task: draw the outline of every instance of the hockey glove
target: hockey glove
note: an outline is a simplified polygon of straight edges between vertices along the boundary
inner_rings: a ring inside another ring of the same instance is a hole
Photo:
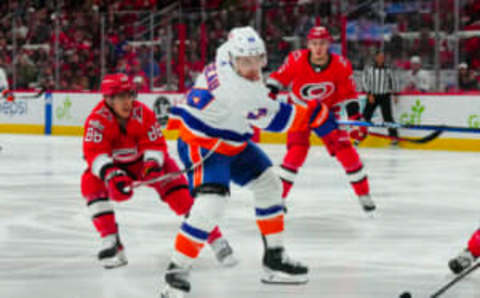
[[[338,124],[336,121],[335,114],[328,111],[328,107],[324,104],[309,104],[309,108],[313,109],[310,118],[309,124],[312,129],[317,136],[321,137],[325,135],[338,128]]]
[[[142,180],[145,181],[151,180],[156,178],[162,175],[162,165],[156,160],[152,159],[148,159],[143,163],[142,172]]]
[[[113,200],[118,202],[125,201],[131,198],[133,194],[132,186],[133,180],[131,177],[126,174],[126,172],[116,167],[113,167],[107,171],[105,175],[105,181],[107,185],[108,194],[109,198]]]
[[[279,87],[278,87],[275,85],[267,83],[266,86],[270,91],[268,95],[271,99],[276,100],[277,96],[280,91]]]
[[[313,129],[314,133],[319,137],[322,137],[328,134],[332,131],[336,129],[338,129],[338,124],[336,120],[335,114],[333,112],[329,112],[327,120],[320,126]]]
[[[368,135],[368,131],[367,127],[361,126],[360,126],[353,128],[350,132],[350,138],[351,138],[356,141],[359,142],[363,141],[367,136]]]
[[[360,120],[362,119],[362,115],[360,112],[360,107],[358,101],[353,101],[349,103],[348,103],[346,107],[348,118],[350,120]],[[359,126],[358,127],[352,128],[350,131],[350,137],[355,140],[356,144],[362,141],[367,137],[368,133],[368,131],[367,127]]]

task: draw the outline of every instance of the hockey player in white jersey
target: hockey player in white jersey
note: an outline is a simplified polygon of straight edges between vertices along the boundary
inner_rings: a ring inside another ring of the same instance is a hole
[[[223,215],[230,192],[230,182],[247,187],[253,192],[257,225],[262,236],[265,249],[263,259],[265,274],[261,281],[268,283],[277,283],[302,284],[308,281],[308,268],[287,256],[283,242],[284,214],[281,196],[282,187],[278,176],[274,173],[271,160],[259,147],[249,141],[253,134],[252,125],[269,131],[278,132],[311,128],[320,134],[326,134],[337,127],[335,119],[326,106],[317,104],[307,107],[290,105],[273,101],[268,98],[269,91],[262,81],[261,69],[266,63],[266,54],[264,42],[250,26],[232,29],[227,41],[218,49],[215,62],[207,66],[187,95],[185,104],[171,108],[171,121],[176,121],[179,130],[178,149],[179,155],[186,168],[196,164],[202,164],[188,173],[190,187],[196,199],[189,216],[182,224],[176,237],[173,256],[165,274],[166,286],[161,293],[161,297],[182,297],[191,290],[188,277],[191,266],[203,247],[210,231],[215,227]]]

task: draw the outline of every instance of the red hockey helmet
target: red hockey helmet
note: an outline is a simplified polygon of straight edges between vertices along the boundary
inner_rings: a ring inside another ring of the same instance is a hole
[[[326,39],[330,41],[332,40],[332,38],[330,34],[326,28],[322,26],[315,26],[311,28],[307,36],[307,40],[318,39]]]
[[[131,83],[127,75],[120,73],[110,74],[105,75],[101,83],[100,90],[103,96],[112,96],[120,93],[127,92],[134,92],[135,90],[134,86]]]

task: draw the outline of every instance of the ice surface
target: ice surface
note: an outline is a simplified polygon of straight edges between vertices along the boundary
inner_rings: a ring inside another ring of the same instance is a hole
[[[210,249],[205,249],[195,265],[191,277],[193,289],[189,297],[253,297],[272,298],[282,297],[395,298],[405,290],[411,291],[414,298],[427,297],[451,278],[446,265],[448,260],[463,248],[471,233],[477,228],[480,204],[478,194],[480,159],[478,153],[463,153],[377,149],[359,149],[369,174],[373,197],[379,207],[375,218],[371,219],[362,212],[340,166],[320,147],[313,147],[289,199],[285,238],[288,254],[310,265],[310,283],[302,286],[274,286],[260,284],[262,245],[254,220],[252,196],[247,190],[234,187],[222,227],[241,263],[235,268],[225,269],[216,266]],[[81,154],[81,139],[77,137],[61,137],[0,135],[0,172],[0,298],[111,298],[156,297],[163,284],[163,273],[171,254],[173,239],[181,220],[147,188],[138,189],[132,201],[115,205],[121,234],[129,261],[127,267],[107,271],[100,267],[95,258],[100,242],[91,223],[79,188],[80,176],[85,167]],[[480,271],[455,286],[441,297],[480,298]],[[285,146],[269,145],[264,147],[276,164],[281,161]],[[175,153],[175,145],[170,143],[171,153]]]

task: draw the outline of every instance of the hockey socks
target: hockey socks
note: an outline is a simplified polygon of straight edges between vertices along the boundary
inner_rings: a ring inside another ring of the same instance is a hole
[[[117,234],[118,230],[115,218],[115,216],[112,204],[108,198],[99,198],[91,200],[86,204],[91,214],[93,223],[96,229],[99,233],[101,237],[104,237],[111,234]]]
[[[292,187],[295,180],[297,174],[297,170],[289,168],[285,165],[281,165],[279,168],[279,174],[282,184],[282,198],[285,199],[288,195]]]
[[[337,159],[345,170],[354,191],[357,196],[368,195],[370,191],[369,187],[368,178],[364,170],[364,168],[359,156],[354,147],[350,146],[349,148],[345,148],[335,153]]]

